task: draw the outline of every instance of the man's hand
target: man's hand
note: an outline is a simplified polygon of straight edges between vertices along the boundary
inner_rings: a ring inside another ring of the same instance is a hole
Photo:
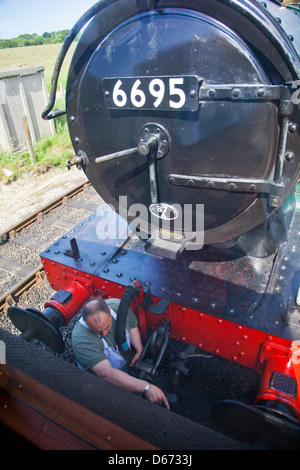
[[[150,387],[146,393],[145,396],[150,402],[161,405],[165,405],[167,409],[170,409],[170,406],[166,397],[162,390],[155,386],[156,385],[151,384]]]
[[[146,381],[133,377],[122,371],[112,367],[108,359],[105,359],[90,369],[98,376],[108,381],[113,384],[117,385],[123,388],[128,391],[135,393],[142,394],[144,390],[147,383]],[[171,409],[170,408],[168,401],[164,393],[155,385],[151,384],[150,387],[144,396],[152,403],[161,405],[165,405],[167,409]]]

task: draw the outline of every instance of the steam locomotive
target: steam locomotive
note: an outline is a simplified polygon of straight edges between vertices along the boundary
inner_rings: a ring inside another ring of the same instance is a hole
[[[9,307],[8,315],[25,339],[37,338],[55,351],[63,352],[64,345],[60,329],[68,324],[87,299],[93,296],[120,298],[119,347],[124,343],[122,326],[130,305],[137,316],[145,348],[135,370],[136,375],[155,381],[169,337],[186,344],[189,356],[200,351],[219,356],[257,371],[262,377],[253,406],[233,400],[223,400],[212,408],[216,419],[240,433],[239,423],[281,433],[282,439],[300,442],[300,289],[299,246],[300,224],[300,200],[297,194],[300,166],[300,95],[300,30],[299,11],[282,5],[280,1],[229,0],[101,0],[85,13],[68,34],[56,63],[48,105],[43,114],[44,120],[66,114],[75,155],[69,163],[81,168],[106,204],[42,253],[41,258],[49,281],[56,293],[45,305],[45,311]],[[65,110],[52,112],[59,71],[70,44],[86,23],[69,68]]]

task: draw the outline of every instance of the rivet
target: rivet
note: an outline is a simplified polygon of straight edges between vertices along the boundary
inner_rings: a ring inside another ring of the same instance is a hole
[[[265,90],[262,88],[261,88],[257,90],[257,96],[260,97],[264,96]]]
[[[222,324],[223,322],[223,320],[222,319],[219,319],[218,318],[217,323]]]
[[[267,338],[268,341],[272,341],[273,337],[270,335],[268,335]]]
[[[271,351],[271,347],[270,346],[266,346],[263,348],[265,352],[270,352]]]
[[[184,341],[186,340],[186,337],[183,337],[181,338],[183,342]]]
[[[236,346],[240,346],[240,342],[239,341],[235,341],[234,344]]]
[[[237,356],[233,356],[232,359],[233,361],[237,361],[238,359],[238,357]]]
[[[242,330],[242,326],[240,325],[238,325],[237,328],[238,330]]]
[[[204,316],[204,314],[202,312],[197,315],[201,318],[205,317]]]
[[[220,352],[219,348],[218,350],[217,348],[215,351],[216,354],[219,354]]]
[[[238,97],[240,95],[240,91],[238,89],[234,89],[232,92],[233,97]]]
[[[247,335],[244,335],[243,334],[242,339],[247,340],[248,338],[248,336]]]
[[[246,354],[242,351],[238,354],[242,357],[246,356],[244,355]]]
[[[117,277],[119,277],[119,278],[123,276],[123,274],[121,273],[117,273]]]
[[[287,153],[286,153],[285,157],[286,161],[291,162],[294,160],[294,156],[295,157],[293,152],[289,152]]]

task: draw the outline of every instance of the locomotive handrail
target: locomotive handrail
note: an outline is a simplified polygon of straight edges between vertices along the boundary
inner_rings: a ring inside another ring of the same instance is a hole
[[[63,62],[68,51],[71,45],[78,34],[85,25],[98,13],[103,9],[108,6],[114,3],[119,0],[100,0],[88,10],[85,12],[68,33],[61,48],[58,56],[56,60],[52,77],[51,82],[51,87],[50,91],[48,104],[43,112],[41,116],[45,120],[49,120],[66,114],[66,110],[60,110],[50,114],[50,112],[53,108],[55,104],[57,87],[58,79]],[[154,0],[146,0],[149,1],[150,6]]]
[[[92,19],[103,7],[105,3],[106,4],[112,3],[112,0],[101,0],[84,13],[69,32],[66,37],[60,51],[55,63],[54,69],[51,81],[51,87],[50,91],[48,104],[43,112],[41,116],[45,120],[49,120],[66,114],[66,110],[60,110],[53,113],[49,114],[53,108],[55,104],[57,87],[58,79],[63,62],[68,51],[71,45],[78,34],[88,21]]]

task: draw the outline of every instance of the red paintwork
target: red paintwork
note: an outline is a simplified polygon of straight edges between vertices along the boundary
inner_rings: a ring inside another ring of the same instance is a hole
[[[287,394],[269,389],[269,381],[271,373],[275,370],[295,378],[300,385],[300,343],[290,341],[286,339],[272,335],[193,309],[184,307],[178,304],[170,303],[166,311],[159,316],[148,312],[143,306],[143,290],[132,306],[136,314],[143,339],[147,337],[149,331],[156,329],[164,318],[168,318],[171,323],[170,337],[188,344],[192,344],[201,349],[239,363],[255,370],[262,375],[260,390],[256,399],[256,403],[263,399],[271,399],[278,400],[290,406],[300,420],[300,392],[298,387],[296,399]],[[67,324],[78,311],[87,299],[93,296],[100,296],[104,298],[121,298],[127,286],[125,286],[79,271],[52,261],[42,258],[42,262],[51,287],[55,290],[64,289],[73,293],[73,300],[66,306],[62,306],[51,300],[45,305],[57,308],[65,318]],[[153,296],[152,301],[155,305],[160,299]]]

